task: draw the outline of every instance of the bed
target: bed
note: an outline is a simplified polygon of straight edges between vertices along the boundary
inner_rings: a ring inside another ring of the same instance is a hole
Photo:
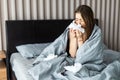
[[[34,58],[27,59],[23,58],[16,49],[16,46],[30,44],[37,44],[41,43],[39,44],[45,43],[45,45],[49,45],[49,43],[50,43],[56,39],[65,29],[70,23],[71,23],[72,19],[68,20],[12,20],[6,21],[6,29],[7,52],[6,56],[7,56],[6,60],[7,68],[7,80],[34,80],[33,79],[27,72],[27,71],[30,67],[31,69],[31,64],[34,60]],[[98,25],[98,21],[99,20],[95,19],[96,24]],[[118,54],[117,57],[119,58]],[[113,53],[115,53],[114,51]],[[23,72],[20,72],[21,71]],[[19,76],[19,79],[18,78]]]
[[[51,42],[61,34],[67,26],[72,20],[8,20],[10,21],[6,21],[6,31],[7,41],[6,39],[7,43],[7,57],[6,61],[7,65],[7,75],[8,75],[7,79],[10,80],[14,80],[12,76],[15,74],[12,71],[10,63],[10,58],[12,54],[12,53],[17,52],[16,48],[15,48],[17,45],[26,44],[32,43],[30,44],[37,43],[42,43]]]

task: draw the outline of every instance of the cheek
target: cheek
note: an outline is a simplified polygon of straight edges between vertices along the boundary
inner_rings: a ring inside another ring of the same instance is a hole
[[[81,22],[81,26],[86,27],[86,24],[83,22]]]

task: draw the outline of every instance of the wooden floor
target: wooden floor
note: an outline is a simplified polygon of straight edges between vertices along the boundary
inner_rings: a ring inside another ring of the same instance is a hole
[[[7,80],[6,71],[6,65],[5,64],[1,59],[0,64],[0,80]]]
[[[0,80],[7,80],[7,78],[6,67],[4,59],[6,58],[4,51],[0,51]]]

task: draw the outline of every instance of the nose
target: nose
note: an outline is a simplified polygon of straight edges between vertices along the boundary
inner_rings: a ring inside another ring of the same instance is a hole
[[[81,26],[81,21],[76,19],[75,22],[78,26],[79,23]]]

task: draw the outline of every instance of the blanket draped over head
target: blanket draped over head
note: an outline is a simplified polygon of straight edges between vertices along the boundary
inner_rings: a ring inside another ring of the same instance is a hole
[[[110,79],[112,76],[116,78],[119,78],[116,76],[119,74],[115,75],[114,75],[111,73],[113,69],[106,67],[103,62],[103,49],[101,36],[101,32],[100,28],[96,25],[95,25],[91,35],[84,43],[81,47],[79,47],[77,51],[76,56],[75,58],[71,58],[66,51],[67,47],[68,37],[69,28],[67,27],[63,33],[48,46],[43,50],[41,54],[37,57],[33,64],[33,66],[32,68],[28,70],[29,74],[35,79],[33,80],[110,80]],[[78,71],[75,73],[70,72],[72,71],[68,71],[64,69],[64,66],[70,66],[76,64],[74,63],[78,63],[82,64],[82,68]],[[54,58],[49,60],[45,60],[45,59],[49,54],[53,54],[58,56]],[[110,64],[109,66],[113,66],[115,63],[114,64]],[[118,64],[120,65],[120,63],[119,62],[115,62]],[[117,67],[116,70],[117,68],[118,70],[118,66],[115,65]],[[114,79],[112,80],[116,80],[118,79]]]

